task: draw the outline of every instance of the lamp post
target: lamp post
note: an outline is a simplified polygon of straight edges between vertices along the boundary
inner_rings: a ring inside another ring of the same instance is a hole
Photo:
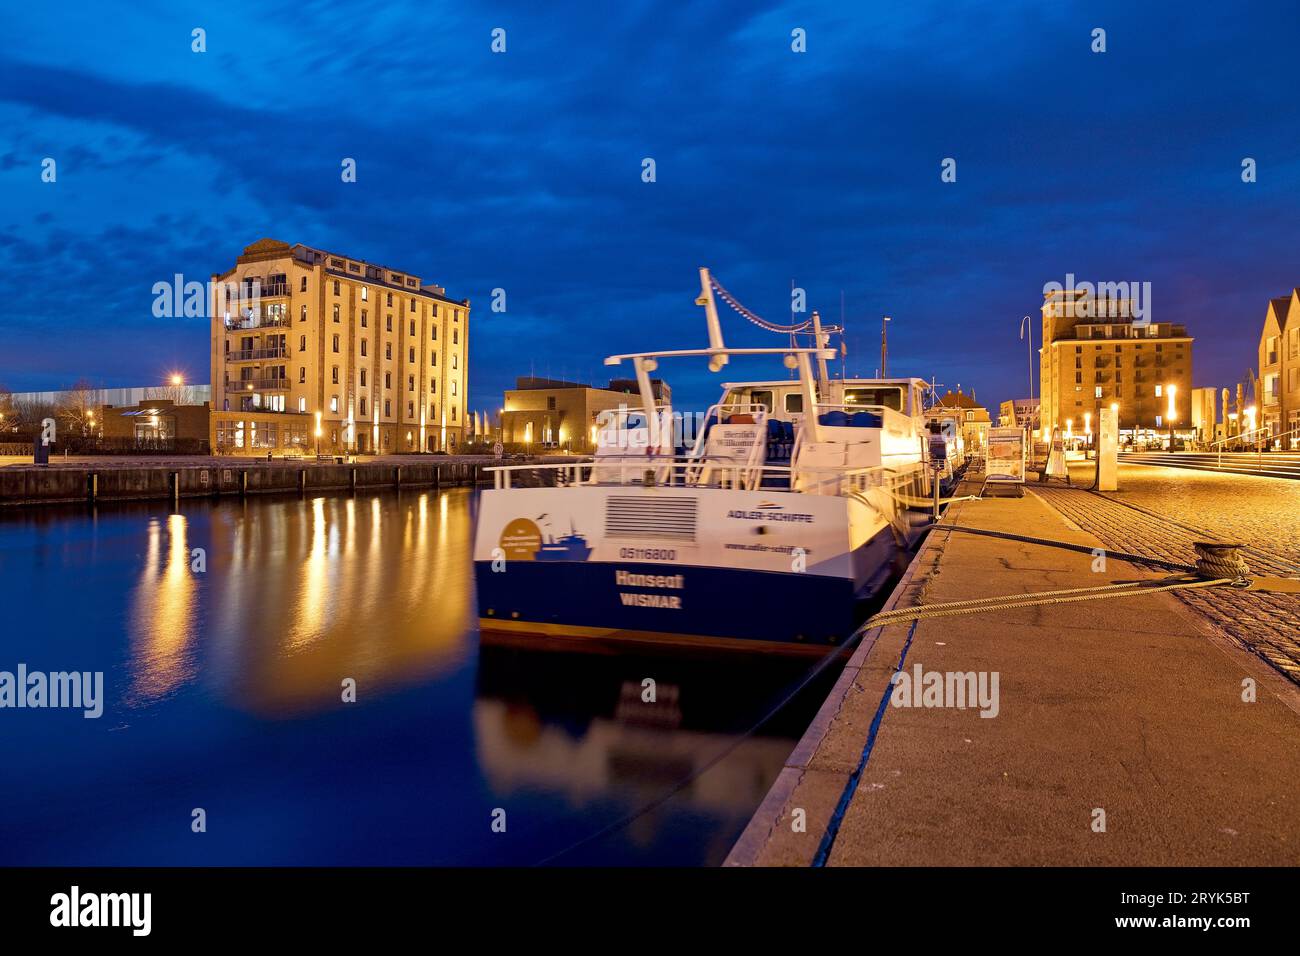
[[[1033,373],[1032,323],[1031,317],[1027,315],[1022,318],[1020,328],[1020,340],[1026,340],[1026,330],[1028,330],[1027,347],[1027,373],[1029,389],[1029,397],[1031,405],[1034,396]]]

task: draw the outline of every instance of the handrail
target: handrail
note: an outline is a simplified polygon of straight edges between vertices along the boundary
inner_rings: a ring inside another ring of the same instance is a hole
[[[1300,432],[1300,427],[1274,435],[1269,425],[1264,425],[1246,432],[1210,443],[1211,448],[1231,442],[1241,442],[1251,436],[1256,436],[1262,433],[1266,433],[1270,440],[1283,438]],[[1263,450],[1260,446],[1257,439],[1250,439],[1256,443],[1256,453],[1257,457],[1256,468],[1262,464],[1262,454]],[[1223,448],[1219,448],[1217,454],[1216,467],[1222,467]]]

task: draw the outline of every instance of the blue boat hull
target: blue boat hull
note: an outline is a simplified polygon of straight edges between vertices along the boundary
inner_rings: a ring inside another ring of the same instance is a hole
[[[678,638],[684,643],[702,639],[828,647],[843,642],[855,629],[860,603],[850,580],[822,575],[752,571],[673,564],[589,562],[510,562],[504,571],[494,573],[491,561],[477,561],[475,567],[481,627],[557,637],[643,637]],[[625,583],[648,578],[672,582],[668,587]],[[635,576],[620,583],[619,573]]]

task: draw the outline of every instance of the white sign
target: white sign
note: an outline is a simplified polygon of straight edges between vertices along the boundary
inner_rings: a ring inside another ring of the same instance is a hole
[[[1026,433],[1020,428],[989,428],[985,473],[986,481],[994,482],[1024,483],[1026,470]]]
[[[496,442],[493,447],[493,453],[495,458],[499,460],[503,458],[504,450],[504,445],[500,442]]]

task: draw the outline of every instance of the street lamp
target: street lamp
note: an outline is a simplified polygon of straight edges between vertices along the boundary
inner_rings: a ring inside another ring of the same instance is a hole
[[[1244,409],[1242,413],[1246,416],[1247,422],[1246,434],[1252,434],[1255,430],[1255,419],[1257,411],[1256,406],[1252,405]]]
[[[319,455],[319,451],[320,439],[322,435],[322,412],[318,410],[315,416],[316,420],[315,431],[315,444],[317,457]]]
[[[1027,315],[1022,318],[1020,328],[1020,339],[1026,340],[1026,329],[1028,329],[1027,349],[1028,357],[1028,373],[1029,397],[1031,404],[1034,396],[1033,375],[1032,323],[1031,317]]]

